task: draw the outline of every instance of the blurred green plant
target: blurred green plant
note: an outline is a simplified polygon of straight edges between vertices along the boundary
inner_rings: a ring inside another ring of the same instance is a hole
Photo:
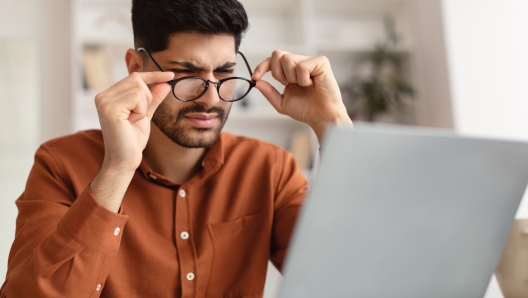
[[[397,46],[400,42],[400,38],[395,30],[394,21],[391,19],[385,19],[385,40],[375,45],[374,51],[367,56],[363,63],[368,63],[371,69],[369,75],[359,78],[356,76],[347,84],[341,87],[343,91],[344,99],[351,118],[356,119],[360,118],[373,123],[380,115],[388,113],[393,107],[401,111],[404,107],[405,99],[414,98],[415,92],[413,86],[406,79],[404,73],[404,69],[408,54],[396,50]]]

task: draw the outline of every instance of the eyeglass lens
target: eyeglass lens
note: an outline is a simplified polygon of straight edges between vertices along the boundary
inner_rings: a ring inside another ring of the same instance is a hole
[[[210,84],[209,88],[218,88],[219,96],[226,101],[234,101],[239,100],[245,96],[251,87],[251,85],[248,81],[240,79],[230,79],[225,81],[218,87],[214,84]],[[203,80],[196,78],[189,78],[180,81],[175,84],[173,90],[174,96],[183,101],[189,101],[195,99],[203,94],[206,84]]]

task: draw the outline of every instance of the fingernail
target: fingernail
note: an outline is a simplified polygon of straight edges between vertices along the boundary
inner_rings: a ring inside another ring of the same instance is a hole
[[[255,78],[260,76],[260,71],[255,71],[253,75],[254,79]]]
[[[289,82],[285,80],[281,81],[281,83],[285,86],[289,85]]]

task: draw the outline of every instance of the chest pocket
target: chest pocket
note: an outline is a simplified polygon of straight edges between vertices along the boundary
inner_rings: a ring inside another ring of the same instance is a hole
[[[212,224],[208,225],[209,232],[213,243],[214,253],[210,280],[207,292],[207,297],[242,297],[257,294],[263,291],[265,280],[270,248],[270,236],[263,213],[246,216],[232,222]]]

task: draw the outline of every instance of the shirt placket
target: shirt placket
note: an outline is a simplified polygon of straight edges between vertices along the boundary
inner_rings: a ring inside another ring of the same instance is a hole
[[[187,184],[183,184],[177,192],[176,202],[175,221],[176,243],[180,267],[181,284],[182,292],[182,297],[195,297],[196,284],[197,280],[197,275],[195,258],[193,252],[193,238],[191,226],[191,219],[189,215],[189,200],[190,198]]]

